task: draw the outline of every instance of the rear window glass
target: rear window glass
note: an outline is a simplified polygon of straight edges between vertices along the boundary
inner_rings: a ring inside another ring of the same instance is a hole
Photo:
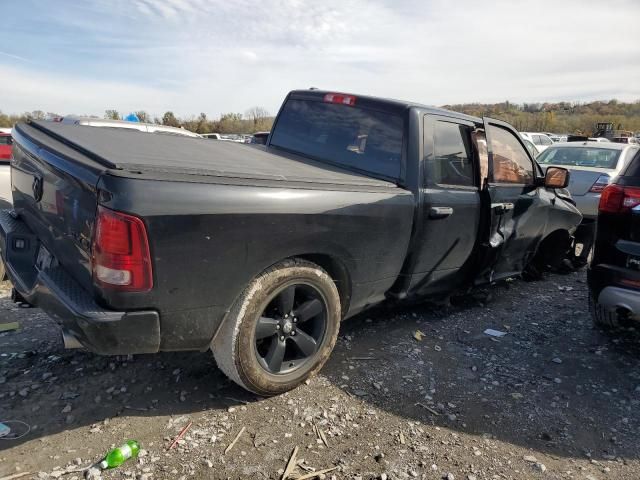
[[[563,148],[549,148],[539,155],[536,159],[540,164],[549,164],[563,166],[572,166],[589,167],[609,169],[615,169],[617,165],[621,150],[617,150],[600,148],[578,147],[567,147]]]
[[[284,106],[272,135],[270,144],[320,160],[373,173],[395,179],[400,178],[403,135],[403,121],[402,117],[387,113],[350,106],[309,100],[290,99]]]
[[[12,145],[12,137],[7,135],[0,135],[0,145]]]

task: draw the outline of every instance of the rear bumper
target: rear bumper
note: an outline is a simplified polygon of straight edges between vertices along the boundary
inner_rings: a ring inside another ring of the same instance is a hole
[[[631,270],[626,268],[607,264],[599,264],[590,266],[587,272],[587,277],[590,294],[595,301],[611,311],[619,309],[627,309],[631,314],[640,316],[640,291],[623,282],[631,282],[629,284],[640,285],[640,271]]]
[[[608,310],[615,311],[623,309],[629,312],[633,316],[638,316],[640,313],[640,292],[618,287],[608,286],[601,291],[597,299],[598,304]]]
[[[89,350],[99,354],[109,355],[159,352],[160,342],[160,321],[158,312],[150,310],[125,312],[108,310],[98,305],[89,293],[84,289],[60,267],[41,270],[36,267],[36,258],[40,242],[24,222],[11,216],[8,211],[4,210],[0,212],[0,250],[7,274],[18,292],[31,304],[41,308],[66,330],[75,336],[80,343]],[[16,240],[23,240],[24,248],[17,248]]]

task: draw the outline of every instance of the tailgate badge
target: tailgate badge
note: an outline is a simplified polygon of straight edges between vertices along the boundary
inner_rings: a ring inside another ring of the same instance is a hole
[[[36,202],[40,202],[43,196],[43,182],[42,178],[38,177],[34,177],[34,179],[32,185],[32,190],[33,196]]]

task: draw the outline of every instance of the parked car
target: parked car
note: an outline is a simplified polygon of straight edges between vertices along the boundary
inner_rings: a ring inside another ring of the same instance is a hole
[[[568,135],[558,135],[552,134],[548,137],[555,143],[559,143],[566,142],[568,139]]]
[[[212,349],[219,367],[238,384],[263,396],[289,391],[321,368],[336,342],[340,321],[386,299],[405,300],[448,297],[452,292],[517,275],[531,267],[563,262],[582,216],[572,203],[555,192],[568,184],[568,171],[550,166],[544,176],[512,126],[498,120],[477,118],[407,102],[305,89],[286,96],[265,149],[222,142],[195,142],[183,137],[156,135],[34,121],[16,126],[13,169],[14,211],[0,213],[0,250],[18,297],[43,309],[60,323],[68,346],[82,346],[101,354],[151,353],[160,351]],[[50,208],[40,204],[48,194],[56,200]]]
[[[250,138],[248,143],[253,144],[258,144],[265,145],[267,142],[268,137],[270,133],[271,132],[255,132]]]
[[[56,123],[98,127],[113,128],[117,128],[142,131],[148,133],[170,134],[189,137],[202,138],[199,134],[186,130],[187,129],[149,123],[135,122],[120,120],[101,119],[97,118],[87,117],[65,116]]]
[[[627,144],[640,145],[640,141],[638,138],[629,136],[629,137],[624,136],[626,137],[613,137],[610,141],[616,143]]]
[[[12,145],[12,137],[10,133],[10,128],[8,132],[0,132],[0,208],[6,208],[11,206],[11,192],[10,169],[10,164]],[[4,275],[0,275],[1,278]]]
[[[533,143],[529,140],[525,138],[523,138],[523,142],[529,152],[534,159],[538,156],[540,152],[539,151]]]
[[[522,137],[532,142],[536,147],[539,152],[543,152],[543,151],[554,143],[550,137],[546,133],[532,132],[520,132]]]
[[[567,139],[567,142],[583,142],[587,141],[592,142],[608,143],[612,142],[607,138],[603,137],[590,137],[582,135],[569,135]]]
[[[575,235],[578,251],[574,263],[576,267],[586,265],[593,243],[595,232],[595,223],[598,213],[598,205],[602,191],[625,167],[633,157],[640,149],[636,146],[611,143],[587,142],[578,143],[570,142],[551,146],[535,159],[544,168],[551,166],[560,166],[568,169],[571,173],[568,189],[572,197],[583,216],[583,220]]]
[[[590,308],[594,322],[600,326],[614,327],[621,323],[637,320],[640,315],[640,153],[636,153],[634,157],[613,182],[605,188],[601,195],[594,248],[593,257],[588,270],[588,279]]]
[[[213,140],[221,140],[221,135],[218,133],[204,133],[206,134],[201,134],[202,137]]]

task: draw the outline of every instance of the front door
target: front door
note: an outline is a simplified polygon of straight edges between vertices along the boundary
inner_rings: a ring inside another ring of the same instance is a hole
[[[488,226],[485,230],[485,237],[482,242],[485,249],[484,262],[485,271],[484,280],[492,281],[521,273],[535,252],[535,248],[545,229],[546,219],[541,217],[539,209],[541,205],[536,179],[540,172],[518,132],[509,125],[498,120],[483,118],[488,152],[488,166],[486,190],[490,204]]]

